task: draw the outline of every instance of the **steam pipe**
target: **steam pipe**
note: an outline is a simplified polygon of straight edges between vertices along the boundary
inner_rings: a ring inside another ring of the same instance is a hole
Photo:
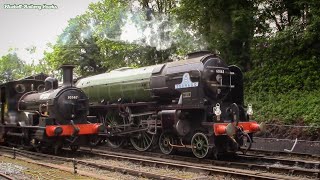
[[[70,65],[62,65],[61,68],[63,72],[63,83],[62,85],[63,87],[72,86],[73,82],[73,68],[76,66]]]

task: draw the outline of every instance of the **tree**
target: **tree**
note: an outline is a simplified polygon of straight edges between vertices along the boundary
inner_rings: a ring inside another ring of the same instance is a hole
[[[210,49],[214,49],[220,51],[222,57],[230,63],[234,63],[239,65],[247,70],[250,68],[250,47],[253,36],[254,24],[254,6],[253,1],[248,0],[246,1],[222,0],[213,0],[209,1],[205,0],[181,0],[181,7],[177,8],[176,11],[180,18],[193,25],[194,28],[198,28],[200,32],[204,34],[209,43]]]
[[[173,0],[140,0],[141,5],[143,8],[147,8],[149,10],[153,10],[152,9],[159,13],[164,13],[169,14],[173,8],[177,7],[177,2],[179,1]],[[152,12],[150,11],[147,13]]]
[[[25,63],[19,58],[15,52],[9,52],[9,53],[5,55],[0,58],[0,82],[2,83],[10,81],[19,79],[24,77],[28,75],[28,71],[27,73],[24,68]]]
[[[45,53],[45,59],[51,67],[58,68],[61,64],[68,63],[76,65],[79,75],[84,76],[101,73],[109,70],[123,66],[137,66],[148,65],[157,63],[161,63],[168,59],[172,52],[173,48],[158,51],[155,47],[150,47],[135,43],[131,43],[120,39],[122,28],[126,22],[124,21],[130,12],[130,5],[127,1],[115,0],[106,0],[104,1],[95,3],[90,5],[86,13],[70,20],[64,31],[58,38],[56,44],[52,46],[53,52],[49,53]]]
[[[18,57],[16,53],[10,53],[6,55],[1,57],[0,62],[0,78],[2,83],[5,82],[10,81],[15,79],[20,78],[23,73],[22,70],[23,63]]]
[[[45,60],[53,69],[57,69],[63,64],[71,64],[76,65],[77,69],[76,69],[80,75],[89,75],[95,73],[101,73],[106,71],[106,69],[103,65],[103,56],[97,43],[98,39],[94,35],[90,26],[90,20],[87,15],[84,14],[70,20],[68,24],[64,31],[58,38],[56,44],[52,46],[53,51],[49,53],[50,52],[45,52]]]
[[[256,18],[256,33],[267,36],[273,33],[284,31],[288,27],[297,24],[297,23],[304,27],[307,23],[307,20],[310,13],[310,7],[313,3],[311,1],[291,0],[279,0],[275,1],[271,0],[256,0],[255,6],[257,10],[255,14]]]
[[[271,18],[275,20],[276,27],[272,28],[271,24],[263,25],[267,28],[259,30],[259,36],[254,37],[254,44],[252,47],[253,71],[247,73],[247,84],[253,92],[259,92],[263,91],[277,93],[283,93],[295,90],[305,90],[312,91],[316,89],[320,86],[320,82],[318,73],[320,70],[320,55],[319,48],[320,37],[317,29],[320,28],[320,15],[319,11],[320,3],[316,1],[300,2],[302,1],[286,1],[284,0],[275,2],[263,1],[263,3],[270,3],[267,7],[266,12],[261,12],[257,19],[258,28],[263,26],[260,24],[265,24],[265,20]]]

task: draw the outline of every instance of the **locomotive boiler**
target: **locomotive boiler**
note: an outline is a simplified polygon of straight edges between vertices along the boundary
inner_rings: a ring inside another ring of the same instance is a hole
[[[104,125],[96,123],[88,123],[87,117],[89,106],[87,97],[81,89],[74,87],[72,80],[73,70],[73,66],[69,65],[62,66],[63,76],[63,84],[59,88],[57,79],[50,77],[40,79],[24,79],[7,83],[1,86],[1,125],[0,138],[8,144],[12,144],[17,146],[21,145],[26,147],[35,148],[38,150],[46,149],[50,149],[57,153],[59,149],[65,146],[69,147],[73,150],[77,150],[79,146],[94,141],[95,137],[100,131],[104,131]]]
[[[203,158],[213,153],[216,157],[217,153],[237,152],[244,144],[245,138],[249,143],[248,149],[252,140],[252,134],[264,129],[264,124],[258,125],[255,121],[251,121],[252,115],[252,108],[250,104],[247,112],[244,107],[243,86],[243,79],[241,70],[236,66],[229,66],[218,56],[206,51],[202,51],[189,54],[186,60],[179,61],[139,68],[124,67],[110,72],[81,79],[77,82],[76,86],[84,91],[90,99],[90,115],[97,115],[101,121],[108,127],[109,131],[105,134],[108,144],[113,147],[120,147],[127,138],[136,150],[143,151],[148,150],[157,140],[161,151],[166,154],[172,153],[178,148],[190,148],[196,157]]]

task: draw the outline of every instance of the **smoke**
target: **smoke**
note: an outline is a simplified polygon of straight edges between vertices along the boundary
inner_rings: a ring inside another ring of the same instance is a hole
[[[120,40],[125,42],[132,43],[144,46],[149,46],[154,47],[158,50],[165,50],[171,47],[175,40],[173,36],[171,36],[173,31],[174,33],[179,25],[173,25],[169,20],[169,16],[162,14],[156,15],[150,14],[149,17],[150,18],[148,21],[147,17],[143,17],[143,15],[146,16],[145,13],[141,14],[141,12],[134,12],[128,11],[126,17],[123,21],[123,26],[121,27],[121,31]]]
[[[115,26],[119,28],[117,31],[119,33],[115,33],[113,25],[112,29],[113,33],[110,33],[110,29],[107,27],[105,31],[104,38],[113,41],[118,41],[145,46],[155,47],[157,51],[169,49],[175,44],[186,49],[190,51],[204,49],[207,47],[207,43],[199,33],[193,30],[189,27],[180,22],[178,22],[176,17],[165,14],[157,13],[148,8],[141,8],[138,1],[134,1],[130,4],[129,8],[124,11],[118,25]]]
[[[103,39],[115,42],[122,42],[132,44],[134,44],[145,47],[154,47],[157,51],[166,50],[174,46],[182,54],[193,51],[206,49],[207,43],[201,34],[189,26],[178,20],[175,16],[167,14],[155,12],[150,8],[142,8],[139,1],[135,0],[130,2],[128,7],[118,5],[117,7],[108,10],[104,16],[108,19],[95,18],[98,16],[93,12],[90,18],[84,23],[77,21],[71,21],[65,31],[60,38],[63,44],[72,41],[78,42],[72,37],[70,32],[73,32],[81,29],[79,41],[83,41],[89,38],[93,35]]]

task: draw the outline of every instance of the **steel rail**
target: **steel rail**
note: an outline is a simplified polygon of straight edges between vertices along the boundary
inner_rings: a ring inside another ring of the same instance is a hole
[[[319,166],[319,162],[306,162],[297,160],[281,159],[276,159],[280,162],[284,162],[289,163],[296,165],[298,161],[298,163],[307,165],[307,168],[286,167],[274,166],[264,164],[250,163],[246,162],[228,161],[217,160],[201,159],[180,156],[157,154],[159,153],[146,152],[142,153],[143,155],[136,154],[139,152],[132,151],[127,151],[127,153],[102,150],[98,150],[94,149],[92,152],[86,148],[81,151],[91,154],[90,153],[97,155],[105,156],[109,158],[117,158],[131,160],[138,162],[135,158],[147,159],[144,161],[160,161],[164,163],[167,162],[176,162],[180,164],[185,164],[187,165],[191,163],[195,164],[195,163],[199,164],[196,166],[206,167],[219,166],[219,167],[243,169],[256,170],[271,172],[276,173],[284,173],[290,175],[299,175],[317,178],[319,178],[320,173]],[[275,160],[275,158],[268,159],[267,157],[253,157],[247,156],[250,159],[261,160],[265,159],[265,160],[270,162]],[[311,167],[315,169],[305,169]],[[245,158],[245,156],[241,157]]]
[[[154,179],[160,179],[177,180],[182,180],[182,178],[173,177],[162,175],[146,172],[139,171],[123,167],[109,165],[101,164],[97,164],[92,162],[81,160],[77,160],[76,159],[77,163],[88,166],[100,169],[102,169],[117,172],[119,172],[123,174],[127,174],[135,176],[147,178]]]
[[[115,172],[119,172],[123,174],[127,174],[139,177],[142,177],[152,179],[159,179],[178,180],[182,180],[182,178],[174,177],[172,177],[164,175],[155,174],[148,172],[144,172],[127,168],[123,167],[109,165],[99,164],[92,162],[84,160],[76,160],[73,158],[71,158],[56,156],[45,154],[33,152],[28,151],[24,150],[15,149],[16,152],[12,152],[15,150],[6,147],[0,146],[0,148],[5,149],[7,153],[8,152],[15,153],[15,155],[19,155],[24,156],[29,155],[26,157],[30,158],[31,156],[35,157],[31,159],[44,160],[40,158],[44,158],[55,159],[65,162],[75,162],[82,165],[89,166],[95,168],[107,170]],[[50,165],[44,163],[40,163],[40,165],[42,165],[50,167]],[[84,175],[89,176],[88,174],[84,174]]]
[[[51,163],[47,163],[39,161],[42,158],[37,158],[36,157],[37,161],[31,160],[27,158],[21,157],[16,157],[14,158],[32,164],[33,164],[46,167],[48,168],[55,169],[66,172],[73,173],[74,173],[74,169],[66,166],[56,165]],[[77,174],[91,178],[100,179],[105,179],[105,178],[96,174],[91,173],[86,171],[77,170]],[[10,155],[6,154],[5,155],[1,154],[0,156],[8,157],[9,158],[13,158]],[[50,179],[52,178],[47,178]],[[61,178],[56,178],[59,179]],[[34,172],[33,170],[32,172]],[[36,170],[35,172],[37,172]]]
[[[247,152],[250,154],[260,154],[272,156],[285,156],[294,157],[303,158],[307,158],[315,160],[320,161],[320,155],[311,154],[305,153],[289,152],[281,151],[263,150],[257,149],[251,149]]]
[[[139,155],[119,153],[117,152],[104,152],[101,150],[95,150],[91,151],[82,149],[80,153],[87,153],[88,155],[99,156],[109,159],[122,160],[132,161],[133,162],[151,166],[164,167],[169,167],[186,171],[192,171],[190,172],[199,171],[205,172],[209,175],[219,174],[222,175],[228,175],[240,178],[245,178],[245,179],[249,178],[254,179],[295,179],[295,177],[291,176],[282,175],[269,173],[270,172],[257,172],[250,170],[242,169],[238,169],[239,165],[234,166],[232,163],[226,162],[219,164],[220,163],[214,164],[204,164],[199,161],[198,163],[181,161],[180,160],[176,160],[160,158],[156,158],[151,156],[143,157]],[[300,177],[296,179],[301,179]]]
[[[96,150],[91,151],[87,149],[82,149],[80,153],[85,153],[90,154],[96,156],[100,156],[120,160],[118,159],[132,161],[142,164],[154,166],[165,167],[170,167],[178,169],[186,170],[207,172],[208,175],[216,174],[229,175],[236,177],[244,178],[263,179],[294,179],[294,176],[277,175],[269,173],[270,172],[285,172],[291,175],[302,175],[311,177],[315,177],[319,178],[319,170],[301,169],[294,168],[290,167],[265,166],[265,165],[245,163],[212,160],[204,159],[200,160],[196,158],[185,157],[179,156],[167,156],[159,153],[143,152],[144,156],[118,152],[112,152],[104,150]],[[80,160],[75,160],[80,164],[89,165],[98,168],[122,172],[134,175],[142,176],[144,177],[155,178],[154,175],[146,174],[141,173],[143,172],[133,172],[133,170],[118,167],[114,167],[106,165],[96,164],[91,162]],[[15,150],[17,154],[26,153],[30,155],[34,155],[54,159],[59,159],[65,161],[73,161],[70,158],[54,156],[45,154],[36,153],[28,151],[22,150]],[[264,172],[255,172],[251,170],[267,170],[268,173]],[[12,149],[5,147],[6,151],[13,151]],[[160,177],[156,175],[159,178],[172,179],[169,177]],[[177,159],[179,160],[168,159],[169,157]],[[242,169],[238,169],[245,167],[250,170]],[[155,154],[161,157],[155,157]],[[262,159],[264,157],[256,157]],[[250,158],[256,158],[248,156]],[[134,151],[130,151],[133,152],[138,152]]]
[[[269,137],[254,137],[255,140],[259,139],[262,140],[268,140],[283,141],[295,141],[295,139],[285,139],[281,138]],[[297,140],[297,142],[301,142],[312,143],[320,143],[320,141],[316,141],[304,140]]]
[[[306,160],[294,159],[278,157],[279,156],[265,156],[255,155],[245,154],[247,155],[241,154],[236,155],[240,158],[242,158],[249,161],[257,161],[264,162],[272,164],[279,164],[288,166],[292,166],[305,168],[312,169],[319,169],[320,167],[320,161]]]
[[[140,164],[152,166],[157,167],[162,167],[180,169],[184,171],[201,172],[206,172],[207,175],[226,175],[229,177],[235,177],[243,179],[251,179],[276,180],[281,179],[286,180],[296,179],[291,176],[277,175],[271,173],[263,172],[257,172],[250,170],[232,168],[216,166],[211,165],[210,167],[198,165],[191,163],[175,161],[176,162],[167,162],[154,160],[150,160],[150,157],[144,158],[138,158],[122,156],[107,154],[101,154],[101,156],[119,160],[128,160],[133,161]],[[120,172],[144,177],[148,178],[165,179],[173,179],[175,180],[179,178],[165,176],[147,173],[133,170],[121,167],[117,167],[108,165],[97,164],[92,162],[81,160],[75,160],[71,158],[62,157],[45,154],[38,153],[22,150],[17,150],[16,148],[15,153],[17,155],[28,155],[28,157],[32,156],[38,158],[44,158],[55,159],[60,160],[66,162],[71,162],[75,161],[80,164],[90,166],[97,168]],[[1,147],[13,153],[11,148]],[[298,180],[302,178],[295,178]],[[96,156],[97,154],[91,154]],[[79,153],[84,153],[83,151]]]
[[[0,177],[4,178],[4,179],[7,179],[7,180],[14,180],[15,178],[13,178],[5,174],[0,172]],[[0,179],[1,179],[1,178]]]

